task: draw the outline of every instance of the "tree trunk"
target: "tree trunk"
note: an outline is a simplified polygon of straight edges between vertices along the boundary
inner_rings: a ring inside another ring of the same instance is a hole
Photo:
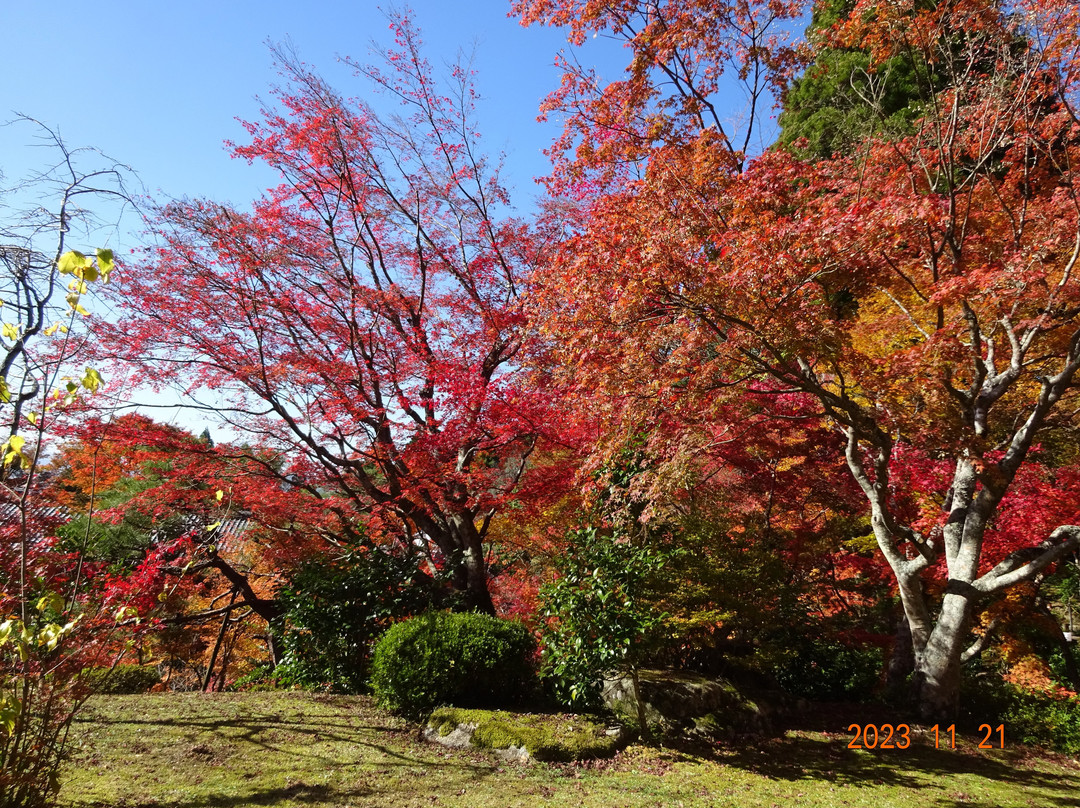
[[[275,669],[280,663],[282,659],[282,653],[278,643],[274,627],[268,624],[266,636],[268,658],[271,669]]]
[[[647,744],[651,744],[653,740],[651,732],[648,725],[644,704],[640,688],[639,675],[637,666],[632,666],[629,668],[634,694],[634,698],[637,709],[641,735],[642,740]]]
[[[915,671],[915,657],[910,626],[906,616],[901,614],[897,622],[897,627],[891,655],[889,660],[886,678],[886,688],[890,694],[900,694],[908,683],[908,677]]]
[[[483,555],[482,548],[469,549],[465,553],[464,564],[467,576],[466,595],[466,607],[471,610],[494,616],[496,612],[488,587],[486,564]]]
[[[234,626],[232,632],[228,634],[224,649],[221,655],[222,659],[220,668],[216,677],[216,683],[213,689],[217,692],[224,692],[226,687],[226,678],[231,659],[239,634],[239,626]]]
[[[1072,689],[1080,691],[1080,670],[1077,665],[1073,654],[1072,643],[1067,641],[1062,631],[1059,626],[1055,634],[1055,639],[1063,655],[1064,662],[1066,669],[1066,675],[1070,682]]]
[[[929,721],[951,720],[955,718],[959,707],[959,692],[961,677],[961,658],[968,633],[971,608],[968,595],[947,592],[943,599],[941,611],[928,642],[922,652],[916,655],[915,690],[922,719]]]
[[[488,586],[488,576],[483,541],[471,517],[461,514],[456,514],[450,517],[449,539],[446,543],[458,549],[449,561],[454,565],[452,579],[454,587],[463,594],[465,609],[495,616],[495,610]]]
[[[226,632],[229,625],[231,611],[234,604],[238,597],[239,592],[234,589],[231,598],[229,606],[224,614],[221,626],[215,642],[202,684],[202,690],[208,693],[212,680],[213,670]]]

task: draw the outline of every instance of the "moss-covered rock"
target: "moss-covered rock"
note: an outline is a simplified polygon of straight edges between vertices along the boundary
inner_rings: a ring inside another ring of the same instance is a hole
[[[429,718],[424,737],[451,747],[469,746],[495,751],[505,758],[524,761],[530,759],[565,762],[612,756],[627,742],[628,738],[621,727],[609,727],[575,716],[556,714],[524,714],[501,711],[475,710],[445,707],[436,709]]]
[[[638,675],[645,716],[652,734],[669,739],[684,738],[707,740],[728,740],[741,735],[767,735],[773,731],[776,717],[782,708],[780,694],[752,694],[724,679],[708,678],[696,673],[677,671],[640,670]],[[631,678],[627,676],[605,680],[603,691],[605,705],[617,715],[634,724],[638,722],[638,711]]]

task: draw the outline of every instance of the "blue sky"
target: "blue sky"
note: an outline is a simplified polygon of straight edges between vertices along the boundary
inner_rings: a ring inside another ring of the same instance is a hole
[[[91,146],[132,167],[152,199],[201,196],[243,207],[278,180],[270,170],[230,158],[223,141],[245,142],[246,134],[236,119],[257,120],[260,107],[257,96],[268,98],[277,77],[267,43],[289,40],[300,57],[328,79],[343,94],[371,98],[368,85],[337,59],[341,56],[367,63],[373,39],[385,46],[393,43],[383,3],[367,0],[313,0],[305,5],[277,0],[194,0],[178,3],[120,0],[21,2],[0,0],[0,30],[5,34],[0,54],[0,121],[10,120],[18,113],[34,117],[59,132],[70,147]],[[471,0],[467,3],[412,0],[413,19],[422,32],[429,61],[437,66],[456,59],[460,50],[472,53],[482,102],[477,112],[484,151],[506,153],[504,178],[517,208],[526,213],[540,190],[532,180],[547,173],[549,164],[542,152],[558,134],[559,122],[537,123],[539,102],[560,83],[554,57],[566,44],[562,31],[523,26],[508,16],[509,0]],[[23,123],[0,128],[0,166],[6,186],[43,165],[50,153],[31,146],[39,132]],[[598,65],[603,79],[617,79],[629,56],[625,50],[605,39],[589,40],[576,56],[582,63]],[[123,254],[138,244],[139,221],[129,218],[119,232],[82,239],[88,246],[111,246]],[[197,433],[205,422],[205,415],[171,415],[160,409],[153,416],[173,419]]]
[[[134,168],[152,196],[205,196],[242,205],[259,194],[274,178],[229,157],[221,142],[245,137],[235,118],[256,118],[259,107],[256,96],[266,96],[277,77],[266,41],[291,40],[302,59],[323,74],[344,94],[364,94],[367,87],[336,59],[342,55],[366,62],[371,41],[391,42],[383,3],[314,1],[304,5],[271,0],[195,1],[180,3],[52,0],[48,3],[0,3],[0,28],[6,36],[0,55],[0,120],[22,112],[58,129],[70,145],[91,145]],[[531,179],[546,172],[547,162],[541,151],[556,134],[555,124],[536,123],[538,102],[559,83],[552,61],[565,40],[559,31],[524,27],[507,16],[509,0],[472,0],[468,4],[418,0],[411,4],[433,65],[455,59],[459,49],[474,50],[479,89],[485,100],[479,114],[486,150],[507,152],[508,178],[524,207],[536,192]],[[18,178],[42,159],[41,151],[26,147],[33,139],[30,126],[0,128],[0,166],[9,179]],[[612,61],[623,55],[609,46]]]
[[[0,2],[0,29],[5,35],[0,54],[0,122],[12,119],[17,113],[34,117],[60,133],[69,147],[92,146],[133,168],[152,199],[199,195],[244,207],[278,179],[270,170],[231,158],[222,141],[244,142],[246,134],[236,119],[257,120],[260,106],[256,96],[268,97],[277,77],[267,43],[289,40],[300,57],[324,76],[343,94],[369,97],[368,85],[336,60],[341,56],[367,63],[373,39],[385,46],[393,42],[383,4],[365,0],[298,3],[275,0],[195,0],[179,3],[53,0],[49,2]],[[557,134],[557,122],[541,125],[536,120],[540,100],[560,81],[553,59],[566,40],[558,30],[526,28],[507,16],[510,0],[472,0],[468,4],[418,0],[409,5],[425,42],[426,56],[436,67],[458,58],[459,52],[472,53],[482,102],[477,115],[486,152],[506,152],[505,182],[511,187],[516,207],[527,211],[539,190],[532,179],[546,173],[549,165],[542,151]],[[0,128],[0,166],[6,187],[41,167],[54,155],[33,145],[41,131],[21,123]],[[137,392],[139,403],[170,407],[147,411],[154,418],[172,421],[197,433],[205,424],[220,434],[207,414],[173,409],[177,395]],[[130,216],[119,230],[82,238],[94,246],[112,246],[124,255],[139,242],[140,221]],[[620,71],[625,54],[608,42],[607,55],[610,71]]]

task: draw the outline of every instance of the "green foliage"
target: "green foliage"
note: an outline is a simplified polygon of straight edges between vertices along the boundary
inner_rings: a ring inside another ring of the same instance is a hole
[[[280,689],[284,683],[276,674],[276,668],[268,663],[255,666],[251,671],[233,681],[226,689],[230,692],[250,692],[271,691]]]
[[[682,551],[670,558],[655,580],[657,607],[670,614],[669,627],[679,644],[665,664],[699,668],[713,672],[731,672],[732,666],[772,665],[774,655],[772,638],[793,622],[805,623],[805,606],[799,601],[805,587],[783,550],[778,532],[767,533],[744,523],[742,533],[730,533],[720,525],[699,522],[687,525],[677,534]]]
[[[151,536],[161,543],[178,538],[189,528],[183,514],[177,513],[164,517],[155,517],[133,508],[128,508],[119,522],[109,523],[91,519],[85,514],[79,514],[66,524],[57,528],[56,533],[61,541],[61,547],[72,552],[83,552],[88,560],[105,562],[115,569],[130,568],[141,561],[152,543]],[[95,510],[101,511],[120,507],[139,494],[160,484],[163,478],[150,467],[143,470],[145,477],[126,476],[121,478],[112,487],[95,495]]]
[[[1052,673],[1059,684],[1073,690],[1080,690],[1080,683],[1076,680],[1080,672],[1080,642],[1075,641],[1062,643],[1059,625],[1063,631],[1080,632],[1080,554],[1071,560],[1057,565],[1057,569],[1044,580],[1041,590],[1050,602],[1052,610],[1057,613],[1058,619],[1048,621],[1053,636],[1046,654]],[[1080,451],[1080,440],[1074,440],[1073,452]]]
[[[522,624],[474,613],[432,612],[408,619],[391,627],[376,644],[371,665],[371,687],[381,704],[411,717],[421,717],[440,705],[467,707],[496,707],[520,703],[533,695],[537,688],[533,660],[536,641]]]
[[[639,665],[656,647],[667,616],[656,611],[646,597],[651,585],[673,554],[643,539],[635,540],[621,533],[607,536],[588,526],[571,534],[565,553],[555,562],[560,576],[540,589],[543,614],[549,619],[542,636],[543,673],[550,681],[557,697],[567,703],[596,704],[601,679],[608,672],[629,670]]]
[[[962,692],[962,702],[965,707],[965,718],[972,727],[986,723],[996,726],[1001,723],[1005,724],[1006,743],[1020,743],[1044,746],[1065,754],[1080,755],[1080,697],[1029,691],[1003,681],[994,672],[977,676],[970,676],[965,680]]]
[[[772,671],[778,685],[792,695],[817,700],[850,700],[863,701],[874,691],[883,669],[884,655],[879,647],[860,648],[833,641],[816,641],[804,635],[793,635],[788,657]]]
[[[1073,670],[1080,669],[1080,643],[1073,642],[1068,644],[1063,648],[1056,648],[1048,654],[1048,663],[1052,674],[1057,683],[1066,688],[1074,688],[1069,672],[1069,667],[1065,655],[1068,654],[1071,658]]]
[[[1002,721],[1006,726],[1006,733],[1020,743],[1044,745],[1063,753],[1074,755],[1080,753],[1080,698],[1057,698],[1042,694],[1016,690],[1002,716]]]
[[[147,692],[153,687],[161,682],[161,677],[156,667],[148,665],[121,664],[113,668],[93,668],[83,672],[82,677],[93,692],[102,694],[127,695]]]
[[[308,688],[326,688],[339,692],[356,693],[365,690],[373,643],[392,623],[427,610],[438,604],[443,596],[441,583],[417,571],[415,560],[376,550],[363,550],[334,561],[317,560],[301,566],[292,576],[288,587],[280,593],[279,599],[287,611],[279,627],[284,658],[274,674],[278,681]]]
[[[787,148],[802,137],[809,141],[802,152],[805,156],[817,159],[828,159],[835,153],[850,153],[857,144],[873,134],[895,137],[910,133],[921,112],[922,99],[927,97],[926,84],[935,82],[923,65],[915,65],[905,57],[896,57],[871,69],[870,56],[863,51],[841,48],[823,47],[802,77],[793,81],[784,94],[783,111],[779,118],[781,129],[779,142]],[[817,5],[807,34],[812,42],[835,23],[848,15],[854,4],[849,0],[830,0]]]

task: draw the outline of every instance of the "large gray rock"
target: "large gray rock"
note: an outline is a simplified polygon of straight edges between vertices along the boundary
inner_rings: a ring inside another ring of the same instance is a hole
[[[779,702],[759,694],[753,697],[723,678],[710,678],[694,673],[679,671],[641,670],[639,674],[639,683],[647,721],[653,733],[664,738],[682,738],[707,741],[730,740],[738,736],[772,734],[780,711]],[[628,722],[638,724],[638,711],[631,676],[625,675],[604,680],[603,699],[608,708]]]

